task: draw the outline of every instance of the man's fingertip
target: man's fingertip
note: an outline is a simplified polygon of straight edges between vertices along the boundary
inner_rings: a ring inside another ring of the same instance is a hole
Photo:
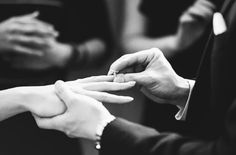
[[[113,74],[113,71],[111,70],[109,70],[107,74],[109,76]]]

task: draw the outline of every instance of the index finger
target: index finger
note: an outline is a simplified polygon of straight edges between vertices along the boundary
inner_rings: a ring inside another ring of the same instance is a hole
[[[127,54],[121,57],[117,60],[111,65],[109,70],[108,75],[112,75],[114,72],[118,72],[125,69],[129,68],[129,67],[137,64],[138,65],[147,65],[151,60],[153,56],[154,58],[154,52],[156,51],[160,51],[160,50],[156,48],[152,48],[152,49],[145,50],[138,52],[137,52],[133,54]]]

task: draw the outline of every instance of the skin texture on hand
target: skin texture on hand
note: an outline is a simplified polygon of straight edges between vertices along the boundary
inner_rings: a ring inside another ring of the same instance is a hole
[[[13,89],[8,89],[0,91],[0,99],[1,97],[0,104],[0,121],[4,120],[15,115],[20,113],[25,112],[24,106],[23,108],[21,101],[20,103],[19,100],[21,99],[18,94],[19,93],[19,89],[17,88],[11,88]]]
[[[133,101],[132,97],[115,95],[108,93],[102,91],[118,91],[131,88],[135,85],[135,82],[131,81],[132,82],[122,83],[118,84],[113,82],[108,82],[114,78],[111,76],[95,76],[93,77],[86,78],[82,79],[79,79],[75,81],[71,81],[66,83],[68,86],[74,93],[89,96],[101,102],[113,103],[124,104],[122,103],[127,103]],[[22,93],[25,97],[25,106],[27,110],[41,117],[50,117],[64,113],[66,109],[66,107],[56,95],[55,90],[53,85],[48,85],[50,86],[32,87],[24,87]]]
[[[23,105],[27,112],[28,110],[36,115],[43,117],[50,117],[63,113],[66,109],[66,107],[56,95],[52,85],[48,85],[50,86],[31,87],[22,87],[21,89],[20,96],[21,96],[23,100],[20,102],[24,102],[24,104]]]
[[[127,103],[133,101],[133,97],[114,95],[106,92],[122,91],[123,90],[129,89],[135,86],[136,82],[134,81],[132,81],[124,83],[115,83],[113,82],[114,78],[114,76],[108,76],[102,75],[100,76],[94,76],[82,79],[79,79],[75,81],[70,82],[66,82],[71,88],[75,93],[80,93],[78,94],[86,95],[92,97],[101,102],[105,102],[112,103],[120,104]]]
[[[108,75],[111,75],[115,71],[122,73],[124,72],[125,74],[121,76],[125,82],[130,81],[135,81],[142,86],[142,90],[146,96],[155,96],[157,101],[160,103],[168,103],[180,106],[184,106],[183,105],[187,99],[189,88],[188,82],[184,79],[176,74],[175,72],[160,50],[156,48],[151,48],[153,49],[146,50],[132,54],[128,54],[123,56],[114,62],[111,66]],[[135,67],[142,65],[144,69],[139,72],[135,72]],[[134,71],[130,72],[126,72],[128,68],[130,71],[130,67]],[[120,78],[120,76],[116,77]]]
[[[17,87],[10,89],[0,91],[0,98],[1,96],[0,105],[0,121],[13,116],[20,113],[28,111],[32,112],[35,115],[42,117],[52,117],[61,114],[65,112],[67,108],[63,102],[57,96],[53,85],[48,85],[46,86]],[[117,103],[121,104],[130,102],[134,99],[132,97],[115,95],[105,92],[108,91],[118,91],[128,89],[134,86],[135,82],[132,81],[127,83],[116,83],[112,82],[114,78],[113,76],[107,76],[96,76],[67,82],[68,87],[76,94],[80,94],[92,97],[100,102]]]
[[[37,124],[40,128],[49,129],[55,129],[63,132],[67,134],[68,136],[73,137],[79,137],[88,139],[95,140],[96,136],[96,130],[98,126],[102,121],[108,117],[112,116],[111,115],[108,111],[102,104],[102,103],[90,97],[72,92],[69,88],[64,82],[60,81],[55,84],[56,92],[59,98],[66,104],[67,108],[66,112],[61,115],[53,117],[54,118],[42,118],[35,116],[34,116]]]

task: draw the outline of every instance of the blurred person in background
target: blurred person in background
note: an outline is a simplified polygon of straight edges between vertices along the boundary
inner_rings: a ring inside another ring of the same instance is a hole
[[[170,62],[177,73],[182,76],[187,78],[191,78],[195,77],[200,60],[202,50],[207,39],[210,22],[216,6],[209,0],[183,0],[179,1],[165,0],[124,0],[122,6],[123,14],[119,14],[122,21],[118,43],[121,48],[127,54],[154,47],[159,47]],[[178,111],[178,108],[167,105],[163,105],[157,104],[149,100],[149,104],[146,104],[144,115],[144,124],[157,128],[159,131],[166,130],[174,130],[183,131],[184,128],[181,122],[175,120],[173,115]]]
[[[65,78],[68,71],[72,68],[80,69],[86,66],[91,65],[98,66],[98,61],[100,64],[107,55],[106,50],[110,47],[109,29],[106,11],[103,1],[84,1],[46,0],[0,0],[0,67],[1,71],[0,80],[0,88],[5,89],[18,86],[41,85],[54,83],[56,80]],[[56,154],[60,155],[71,154],[79,154],[77,141],[69,138],[58,132],[54,131],[42,131],[37,128],[31,115],[25,113],[4,121],[0,123],[1,150],[4,154],[9,155],[23,154],[26,155],[37,154],[43,155]]]
[[[186,63],[194,60],[188,61],[189,55],[200,55],[198,51],[204,46],[203,36],[211,20],[215,7],[213,3],[208,0],[190,0],[177,1],[173,2],[168,0],[167,1],[143,0],[136,0],[130,1],[126,0],[124,3],[124,8],[123,23],[121,31],[120,42],[121,45],[126,52],[127,53],[132,53],[135,51],[143,50],[148,48],[157,47],[164,51],[165,56],[169,59],[173,61],[180,58],[176,57],[181,54],[183,58],[181,59],[182,63],[177,67],[175,63],[176,68],[177,72],[180,72],[180,74],[185,74],[185,76],[189,76],[194,77],[196,71],[196,67],[188,67],[185,69],[183,64],[194,65]],[[192,56],[197,63],[200,60]],[[199,44],[200,40],[202,44]],[[193,64],[196,66],[199,64]],[[180,70],[186,70],[184,72]]]

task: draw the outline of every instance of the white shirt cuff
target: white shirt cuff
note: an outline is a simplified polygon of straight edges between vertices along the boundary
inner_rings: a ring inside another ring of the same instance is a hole
[[[187,113],[189,102],[191,95],[195,82],[194,80],[188,80],[187,78],[187,80],[189,84],[189,93],[188,98],[184,107],[178,106],[177,106],[179,109],[178,113],[175,115],[176,120],[179,120],[184,121],[186,119]]]

